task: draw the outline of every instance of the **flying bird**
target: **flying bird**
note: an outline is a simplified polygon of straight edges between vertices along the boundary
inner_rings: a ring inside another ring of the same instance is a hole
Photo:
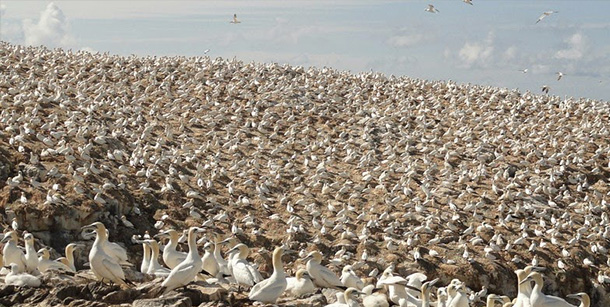
[[[549,93],[550,87],[547,85],[543,85],[542,88],[542,92],[546,93],[547,94]]]
[[[432,4],[430,4],[427,6],[429,7],[424,10],[431,13],[435,13],[440,12],[439,10],[435,8]]]
[[[472,0],[463,0],[464,3],[468,4],[473,5]]]
[[[234,14],[232,22],[231,20],[230,23],[236,24],[241,23],[241,21],[237,19],[237,15],[235,14]]]
[[[536,22],[536,24],[538,23],[546,17],[549,16],[554,13],[558,13],[558,11],[556,11],[550,10],[552,11],[547,11],[545,12],[540,16]]]
[[[210,50],[211,49],[207,49],[203,51],[203,53],[204,55],[208,53]]]
[[[523,73],[527,73],[528,71],[528,69],[527,68],[519,70],[519,71]]]
[[[557,77],[558,75],[557,81],[561,80],[562,76],[563,78],[563,73],[561,72],[557,72]]]

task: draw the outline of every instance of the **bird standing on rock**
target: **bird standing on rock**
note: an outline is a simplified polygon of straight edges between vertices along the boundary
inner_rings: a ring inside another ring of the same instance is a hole
[[[112,257],[104,248],[108,240],[107,230],[102,222],[96,222],[83,227],[82,230],[93,229],[96,233],[96,237],[89,254],[89,261],[91,269],[95,276],[102,282],[109,281],[121,285],[133,284],[125,278],[123,270],[115,257]]]

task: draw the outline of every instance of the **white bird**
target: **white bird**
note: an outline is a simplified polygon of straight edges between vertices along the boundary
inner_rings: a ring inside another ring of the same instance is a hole
[[[173,229],[168,230],[160,233],[155,236],[156,237],[165,235],[169,235],[169,243],[164,247],[163,252],[163,260],[166,265],[171,269],[175,268],[177,265],[186,259],[187,253],[175,250],[177,246],[179,239],[179,235],[180,235],[177,231]]]
[[[414,288],[408,285],[408,280],[399,276],[393,276],[392,274],[393,266],[389,266],[391,267],[386,268],[377,282],[376,287],[386,286],[388,290],[388,296],[390,300],[396,304],[400,304],[401,299],[406,303],[408,302],[416,306],[421,307],[421,300],[414,297],[414,296],[407,292],[407,290],[412,290],[416,291],[421,289]]]
[[[549,10],[551,11],[546,11],[540,16],[536,22],[536,24],[538,23],[546,17],[549,16],[554,13],[558,13],[558,11],[557,11]]]
[[[545,295],[542,291],[543,283],[543,279],[541,274],[537,272],[532,272],[520,283],[526,283],[532,281],[535,283],[530,296],[530,302],[531,306],[536,307],[576,307],[563,299],[555,296]]]
[[[295,273],[295,277],[287,277],[287,285],[286,292],[291,293],[295,297],[301,297],[305,295],[310,294],[315,292],[315,287],[309,275],[305,269],[300,269]]]
[[[322,266],[321,263],[323,257],[321,253],[317,251],[312,251],[306,256],[304,260],[307,261],[306,266],[307,271],[312,279],[315,285],[321,288],[329,288],[340,289],[342,290],[347,288],[342,284],[340,278],[336,274],[326,267]]]
[[[546,93],[547,94],[549,93],[550,87],[547,85],[543,85],[542,88],[542,92]]]
[[[434,7],[434,5],[430,4],[428,4],[428,8],[427,8],[424,10],[431,13],[435,13],[440,12],[439,10]]]
[[[151,255],[151,250],[150,246],[146,242],[142,241],[143,252],[143,256],[140,268],[140,272],[145,273],[147,273],[150,265]]]
[[[122,286],[128,283],[133,284],[126,279],[123,270],[117,260],[106,252],[105,247],[108,239],[107,230],[103,224],[99,222],[95,222],[91,224],[83,227],[83,229],[94,229],[96,233],[96,237],[89,254],[89,264],[94,275],[101,281],[111,281]]]
[[[513,272],[517,275],[518,287],[518,291],[517,296],[515,300],[514,306],[519,307],[530,307],[529,296],[530,298],[532,288],[530,283],[521,283],[531,272],[533,268],[532,266],[528,266],[523,269],[518,269]]]
[[[132,264],[128,261],[128,257],[126,249],[114,242],[110,242],[107,238],[108,238],[108,230],[104,228],[106,232],[106,240],[102,241],[103,247],[105,252],[110,256],[115,259],[116,262],[120,265],[131,266]]]
[[[250,300],[257,301],[264,303],[275,303],[278,297],[283,294],[287,286],[286,275],[285,276],[284,266],[281,258],[285,250],[281,247],[276,247],[273,253],[272,258],[273,272],[270,277],[254,285],[250,291],[248,297]]]
[[[238,285],[238,289],[242,285],[247,287],[251,287],[263,280],[263,279],[260,273],[253,265],[249,263],[246,259],[249,253],[249,249],[244,243],[239,243],[230,250],[229,251],[230,258],[229,262],[230,264],[231,274],[235,280]]]
[[[563,78],[563,73],[562,72],[558,72],[556,73],[558,77],[557,80],[557,81],[561,80],[562,76]]]
[[[465,293],[463,284],[459,283],[451,283],[447,288],[448,291],[452,298],[450,300],[447,305],[449,307],[469,307],[468,295]]]
[[[35,249],[34,244],[34,239],[33,235],[29,233],[25,233],[24,237],[26,254],[25,252],[25,271],[29,273],[36,273],[38,266],[38,255]]]
[[[437,277],[436,279],[423,283],[421,287],[421,293],[422,307],[430,307],[430,290],[433,285],[439,280]]]
[[[125,226],[129,228],[134,228],[134,227],[133,223],[130,222],[125,215],[122,215],[121,217],[121,221],[123,224]]]
[[[473,5],[472,0],[463,0],[464,3],[468,4]]]
[[[206,242],[204,245],[204,254],[202,257],[202,267],[203,271],[204,271],[212,276],[218,277],[218,273],[220,272],[219,266],[213,253],[214,253],[214,246],[211,242]]]
[[[219,244],[222,242],[219,242],[219,238],[215,235],[214,245],[214,249],[213,254],[219,267],[220,273],[228,275],[232,274],[231,273],[228,267],[228,261],[223,258],[221,254],[221,250]]]
[[[80,245],[73,243],[69,243],[65,248],[65,257],[61,257],[56,260],[59,261],[69,267],[72,272],[76,272],[75,262],[74,255],[74,250],[80,247]]]
[[[202,264],[201,257],[198,252],[196,242],[196,232],[201,231],[201,229],[197,227],[190,227],[188,233],[188,243],[189,251],[186,258],[172,269],[169,275],[162,284],[163,293],[167,293],[179,287],[188,285],[190,282],[194,281],[198,273],[201,272]]]
[[[362,300],[363,307],[389,307],[388,296],[384,293],[374,292],[376,286],[369,284],[362,289],[362,291],[365,295]]]
[[[342,274],[340,278],[341,281],[343,285],[349,288],[350,287],[357,288],[355,289],[361,290],[364,286],[364,284],[362,280],[356,274],[353,270],[352,266],[350,265],[346,265],[342,270]]]
[[[233,24],[238,24],[242,22],[237,19],[237,15],[235,13],[233,16],[233,19],[229,22]]]
[[[567,297],[572,298],[578,299],[582,302],[581,303],[578,307],[590,307],[590,298],[588,294],[583,292],[581,292],[579,293],[567,295]]]
[[[11,270],[5,277],[3,282],[7,285],[12,285],[21,287],[25,286],[30,287],[39,287],[41,284],[41,280],[37,277],[34,276],[27,273],[21,273],[20,270],[19,265],[14,263],[9,263]]]
[[[149,266],[146,273],[151,275],[155,275],[157,277],[165,277],[169,275],[171,271],[167,268],[160,265],[158,261],[159,253],[159,246],[157,241],[150,239],[143,242],[148,245],[151,251],[149,262]]]
[[[528,72],[528,69],[526,68],[518,71],[520,71],[520,72],[524,73],[524,74]]]
[[[43,254],[38,258],[38,267],[37,267],[39,272],[44,272],[48,270],[57,270],[72,271],[72,269],[60,261],[48,259],[50,258],[49,250],[47,248],[43,248],[38,251],[39,254]]]
[[[17,231],[8,231],[4,236],[0,243],[5,243],[3,250],[3,263],[7,265],[13,263],[17,265],[20,271],[25,270],[26,266],[26,260],[24,252],[19,248],[17,244],[18,240]]]
[[[358,307],[359,305],[357,300],[359,295],[363,293],[354,288],[349,288],[344,291],[343,296],[344,294],[344,303],[338,302],[334,302],[336,303],[326,305],[326,307]]]

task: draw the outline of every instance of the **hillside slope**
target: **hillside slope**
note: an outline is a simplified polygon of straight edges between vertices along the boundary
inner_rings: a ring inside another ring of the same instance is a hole
[[[608,102],[521,93],[512,90],[441,81],[428,81],[370,73],[353,74],[325,68],[307,68],[200,57],[130,57],[17,46],[2,43],[0,50],[0,200],[5,229],[15,216],[21,230],[33,232],[40,242],[61,251],[66,243],[79,238],[80,226],[102,220],[111,231],[111,240],[127,244],[134,264],[141,258],[141,247],[130,244],[131,235],[204,224],[224,238],[232,233],[252,248],[262,271],[270,272],[268,251],[283,243],[300,252],[318,250],[341,265],[352,264],[363,278],[375,267],[381,271],[394,262],[401,277],[419,270],[446,286],[452,278],[459,278],[477,292],[485,285],[489,293],[516,295],[516,278],[512,271],[531,263],[534,257],[545,269],[546,292],[561,296],[582,291],[591,295],[594,306],[610,305],[610,284],[597,281],[598,274],[610,275],[610,130],[610,106]],[[293,273],[301,261],[286,256],[289,270]],[[124,215],[136,228],[125,227],[119,218]],[[557,267],[559,258],[568,266],[563,270]],[[585,266],[583,259],[590,259],[596,267]],[[414,260],[417,251],[423,259]]]

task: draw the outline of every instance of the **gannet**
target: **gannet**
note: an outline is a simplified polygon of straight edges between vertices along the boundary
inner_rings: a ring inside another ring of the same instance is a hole
[[[214,244],[214,249],[213,254],[219,267],[220,272],[223,274],[230,275],[231,273],[228,267],[228,261],[223,258],[221,254],[221,250],[219,244],[221,244],[221,242],[219,242],[218,237],[219,236],[215,235]]]
[[[109,256],[113,257],[116,261],[118,263],[121,265],[132,266],[132,264],[128,262],[128,257],[126,249],[114,242],[111,242],[107,240],[109,232],[106,228],[106,240],[103,241],[103,247],[105,251]]]
[[[229,22],[235,24],[241,23],[242,22],[237,19],[237,15],[235,13],[233,16],[233,19]]]
[[[538,19],[536,22],[536,24],[538,23],[546,17],[549,16],[554,13],[558,13],[558,11],[555,11],[551,10],[549,11],[543,12],[543,13]]]
[[[197,249],[196,240],[196,233],[202,230],[197,227],[190,227],[188,233],[188,244],[189,250],[186,258],[172,269],[169,275],[162,284],[163,292],[165,294],[179,287],[187,285],[194,280],[197,275],[202,269],[202,261]]]
[[[421,301],[413,296],[407,292],[407,289],[416,290],[418,288],[414,288],[408,285],[408,281],[406,279],[399,276],[393,276],[392,271],[393,267],[391,265],[383,272],[376,285],[378,287],[386,286],[388,290],[388,296],[390,300],[396,304],[400,304],[400,301],[403,300],[419,307],[421,307]]]
[[[69,243],[65,248],[65,257],[61,257],[56,260],[59,261],[69,267],[72,272],[76,272],[75,262],[74,257],[74,250],[80,247],[78,245],[74,243]]]
[[[11,285],[23,287],[23,286],[32,287],[38,287],[42,284],[39,278],[27,273],[21,273],[18,265],[14,263],[10,263],[11,270],[5,277],[3,282],[7,285]]]
[[[523,73],[527,73],[528,71],[528,69],[527,68],[519,70],[519,71]]]
[[[336,303],[326,305],[326,307],[358,307],[359,305],[357,300],[357,296],[363,293],[354,288],[349,288],[344,291],[344,297],[345,303],[336,302]]]
[[[156,237],[164,235],[169,235],[169,243],[164,247],[163,254],[163,260],[166,265],[171,269],[175,267],[180,263],[187,257],[187,253],[182,252],[176,250],[180,234],[174,229],[170,229],[160,233],[155,236]]]
[[[151,275],[155,275],[157,277],[165,277],[169,275],[171,271],[167,268],[166,268],[159,264],[158,260],[159,254],[159,246],[157,241],[152,239],[143,241],[150,247],[151,253],[149,261],[149,266],[146,273]]]
[[[336,274],[326,267],[322,266],[321,263],[323,257],[321,253],[317,251],[312,251],[306,256],[304,260],[307,261],[306,266],[307,271],[312,279],[315,285],[321,288],[330,288],[339,289],[343,290],[347,288],[341,282],[340,278]]]
[[[549,295],[545,295],[542,291],[543,283],[543,279],[541,274],[537,272],[532,272],[520,283],[526,283],[532,281],[536,282],[535,283],[530,296],[530,303],[532,307],[571,307],[577,307],[558,297]]]
[[[59,261],[49,259],[50,256],[49,251],[47,248],[43,248],[38,251],[39,254],[43,254],[38,258],[38,266],[37,268],[40,273],[44,272],[48,270],[57,270],[72,271],[70,267]]]
[[[14,262],[18,267],[18,272],[20,272],[26,268],[26,260],[24,252],[17,246],[18,238],[16,231],[8,231],[4,236],[0,243],[5,243],[3,250],[3,262],[5,265],[9,265]]]
[[[216,259],[213,254],[214,250],[214,246],[211,242],[206,242],[204,245],[204,254],[202,257],[202,269],[209,274],[216,277],[219,277],[218,274],[220,270],[217,262]]]
[[[151,250],[150,246],[146,242],[142,241],[143,253],[142,264],[141,262],[140,272],[145,273],[147,273],[150,265],[151,254]]]
[[[547,94],[549,93],[550,87],[547,85],[543,85],[542,88],[542,92],[546,93]]]
[[[464,3],[468,4],[473,5],[472,0],[463,0]]]
[[[310,294],[315,292],[315,287],[309,275],[305,269],[300,269],[295,273],[295,277],[290,277],[286,278],[287,280],[287,285],[286,292],[291,293],[295,297],[300,297],[305,295]]]
[[[499,296],[494,294],[489,294],[486,299],[486,307],[493,307],[497,304],[495,303],[498,302],[502,304],[506,303],[510,300],[508,298]]]
[[[563,73],[562,72],[558,72],[556,73],[558,77],[557,80],[557,81],[561,80],[562,76],[563,78]]]
[[[575,298],[580,300],[581,302],[581,304],[577,307],[590,307],[590,298],[588,294],[583,292],[579,292],[581,293],[571,294],[566,296],[570,298]]]
[[[518,287],[518,292],[514,304],[515,307],[531,307],[530,303],[529,298],[531,294],[531,283],[521,283],[531,272],[534,267],[528,266],[523,269],[518,269],[513,272],[517,275]]]
[[[34,247],[34,239],[33,235],[29,233],[24,233],[25,249],[26,250],[25,257],[25,271],[29,273],[35,273],[37,269],[38,265],[38,255]]]
[[[281,258],[285,250],[281,247],[276,247],[273,253],[272,258],[273,272],[269,278],[261,281],[252,287],[248,295],[249,300],[258,301],[264,303],[275,303],[278,297],[283,294],[287,286],[286,275],[285,276],[284,266]]]
[[[437,277],[436,279],[423,283],[421,287],[421,295],[422,307],[430,307],[430,293],[431,287],[439,280]]]
[[[346,265],[342,270],[342,274],[340,278],[341,281],[343,285],[349,288],[350,287],[357,288],[355,289],[361,290],[364,286],[364,284],[362,280],[356,274],[353,270],[352,266],[350,265]]]
[[[362,291],[365,295],[362,300],[363,307],[389,307],[388,296],[384,293],[374,292],[376,286],[370,284],[364,287],[363,287]]]
[[[123,270],[117,260],[106,252],[105,248],[107,240],[107,230],[103,224],[99,222],[95,222],[82,228],[84,229],[94,229],[96,233],[96,237],[89,254],[89,264],[93,273],[101,281],[111,281],[120,285],[124,285],[128,283],[134,284],[125,279]]]
[[[249,287],[251,287],[263,280],[263,279],[259,271],[246,260],[249,253],[249,249],[244,243],[239,243],[230,250],[228,251],[231,256],[229,261],[231,270],[231,274],[235,280],[238,285],[238,287],[242,285]]]
[[[464,291],[464,287],[462,283],[458,281],[460,283],[453,283],[455,282],[450,283],[447,287],[447,291],[449,292],[451,298],[446,305],[449,307],[469,307],[469,302],[468,297]]]
[[[435,13],[440,12],[439,10],[434,7],[434,5],[430,4],[427,6],[429,7],[424,10],[431,13]]]

